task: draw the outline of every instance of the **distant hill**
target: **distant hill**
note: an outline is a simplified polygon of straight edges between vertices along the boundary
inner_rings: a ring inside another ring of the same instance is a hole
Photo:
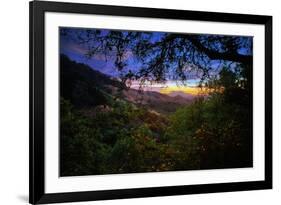
[[[191,94],[185,93],[181,91],[174,91],[168,94],[168,95],[175,98],[182,98],[192,100],[197,96],[195,96]]]
[[[152,91],[145,91],[141,92],[135,89],[131,89],[123,91],[124,95],[124,98],[133,103],[136,104],[145,106],[151,109],[161,113],[168,113],[173,112],[180,106],[187,104],[188,104],[193,101],[192,100],[184,98],[180,96],[173,97],[168,95],[162,94],[158,92]]]
[[[70,60],[67,56],[61,54],[60,59],[60,96],[70,101],[74,106],[78,107],[90,107],[105,104],[110,96],[107,95],[110,94],[110,90],[106,89],[109,85],[118,88],[125,87],[121,82],[112,79],[108,76],[98,71],[93,69],[87,65]]]
[[[73,105],[79,108],[92,107],[100,105],[107,105],[109,100],[119,98],[139,106],[144,106],[156,112],[165,114],[173,112],[180,106],[191,103],[193,101],[194,97],[186,95],[184,96],[178,93],[171,93],[171,95],[162,94],[154,91],[142,91],[134,89],[125,89],[125,85],[116,79],[114,79],[107,75],[95,70],[87,65],[71,61],[66,55],[60,55],[60,87],[61,97],[71,101]]]

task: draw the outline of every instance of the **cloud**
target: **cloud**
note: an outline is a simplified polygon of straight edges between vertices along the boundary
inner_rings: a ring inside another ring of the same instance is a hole
[[[81,55],[85,55],[87,51],[87,49],[81,45],[72,43],[70,43],[66,45],[65,49],[67,49],[71,51]]]

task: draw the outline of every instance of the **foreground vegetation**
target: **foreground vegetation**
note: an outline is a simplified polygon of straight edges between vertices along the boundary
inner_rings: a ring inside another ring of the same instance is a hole
[[[141,172],[219,168],[251,166],[251,148],[250,131],[247,122],[249,116],[248,110],[238,105],[232,103],[226,104],[223,94],[216,93],[207,99],[199,98],[192,104],[178,109],[175,113],[169,116],[158,115],[143,108],[138,108],[128,103],[120,101],[113,104],[109,107],[98,106],[91,111],[75,109],[68,100],[61,99],[61,165],[61,175],[84,175]]]
[[[107,174],[182,170],[211,169],[225,168],[248,167],[252,165],[251,101],[247,82],[233,72],[223,69],[220,74],[220,78],[208,83],[213,91],[208,97],[196,98],[193,103],[179,108],[172,114],[159,114],[143,106],[139,106],[112,95],[102,87],[102,83],[96,84],[88,79],[89,73],[86,79],[77,74],[71,75],[71,69],[72,64],[64,58],[61,63],[66,64],[68,77],[64,75],[60,105],[61,116],[60,161],[60,175],[65,176]],[[82,65],[77,64],[74,68],[83,67],[83,74],[87,71]],[[108,84],[113,82],[105,82]]]

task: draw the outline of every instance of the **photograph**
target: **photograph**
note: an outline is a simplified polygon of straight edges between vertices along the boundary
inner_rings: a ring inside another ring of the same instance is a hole
[[[246,168],[253,167],[253,36],[230,35],[199,33],[183,33],[156,31],[121,30],[100,28],[59,27],[59,144],[59,173],[60,177],[75,176],[141,173],[154,172]]]
[[[261,12],[242,12],[238,13],[223,9],[218,12],[212,9],[192,10],[182,7],[175,9],[148,6],[143,7],[61,2],[31,1],[29,5],[29,184],[29,203],[34,204],[57,203],[168,196],[273,189],[272,116],[272,44],[272,15],[265,15]]]

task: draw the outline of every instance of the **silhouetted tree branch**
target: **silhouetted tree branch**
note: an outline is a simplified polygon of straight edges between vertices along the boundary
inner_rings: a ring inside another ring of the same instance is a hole
[[[123,71],[127,66],[127,59],[133,58],[139,61],[141,66],[136,73],[128,70],[127,75],[123,74],[122,78],[131,78],[161,82],[166,80],[167,75],[176,79],[185,80],[188,78],[188,74],[195,73],[203,80],[209,77],[212,66],[212,61],[216,61],[225,66],[226,63],[235,63],[244,67],[251,67],[253,58],[252,53],[252,40],[248,37],[233,36],[184,34],[166,33],[156,34],[152,32],[118,31],[114,30],[103,31],[92,29],[87,30],[79,30],[76,34],[75,39],[80,43],[88,46],[88,52],[85,54],[90,58],[96,55],[104,55],[104,59],[114,58],[114,64],[119,71]],[[65,29],[61,31],[61,35],[68,35],[69,30]],[[243,54],[239,53],[239,49],[247,50]]]

